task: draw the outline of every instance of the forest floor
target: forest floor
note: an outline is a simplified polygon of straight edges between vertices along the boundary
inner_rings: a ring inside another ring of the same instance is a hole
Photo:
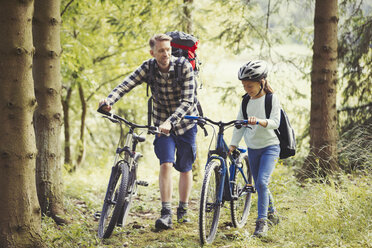
[[[257,214],[256,195],[253,199],[251,211],[246,227],[238,229],[231,226],[229,203],[225,203],[222,210],[216,238],[210,247],[335,247],[372,247],[372,198],[371,175],[366,173],[353,176],[347,175],[340,176],[338,180],[329,184],[320,184],[309,182],[301,184],[296,181],[292,168],[279,164],[274,172],[270,186],[276,202],[276,206],[281,218],[279,225],[272,227],[267,237],[263,238],[252,238]],[[49,218],[43,218],[42,226],[45,243],[49,247],[178,247],[200,247],[198,225],[198,214],[201,180],[194,184],[189,207],[190,211],[191,223],[183,224],[176,223],[176,215],[173,216],[173,226],[172,230],[157,231],[154,226],[155,220],[159,217],[160,203],[157,180],[153,180],[148,187],[141,187],[133,203],[128,221],[123,228],[116,227],[111,237],[101,241],[97,236],[98,220],[94,218],[94,212],[100,211],[109,174],[107,168],[90,170],[82,169],[73,175],[65,175],[65,205],[67,217],[71,224],[63,226],[58,226]],[[173,212],[175,213],[178,199],[177,178],[175,177]]]

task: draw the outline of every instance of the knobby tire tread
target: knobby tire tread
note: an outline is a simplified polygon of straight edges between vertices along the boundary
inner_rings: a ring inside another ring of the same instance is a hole
[[[136,169],[137,165],[135,164],[134,163],[132,169],[129,173],[129,177],[127,191],[125,194],[125,198],[123,206],[123,213],[122,226],[124,226],[130,210],[131,205],[133,198],[132,198],[135,192],[136,182]],[[128,191],[131,190],[130,192]]]
[[[251,197],[252,193],[248,193],[240,197],[236,200],[232,200],[230,203],[231,215],[232,223],[235,228],[242,228],[246,224],[250,210],[251,204]],[[237,182],[232,189],[233,194],[236,194],[238,189],[240,189],[245,186],[245,182],[241,173],[237,167],[236,168],[235,177],[234,175],[233,181]],[[245,175],[249,183],[252,184],[252,174],[249,165],[248,156],[245,154],[241,162],[243,170],[246,174]]]
[[[200,240],[201,244],[208,244],[212,243],[215,237],[218,226],[221,205],[217,204],[213,207],[214,211],[213,212],[213,218],[210,226],[207,226],[207,203],[212,203],[208,200],[208,196],[211,196],[213,200],[213,203],[216,203],[217,198],[217,194],[218,184],[221,182],[220,177],[221,176],[218,171],[220,167],[220,160],[213,160],[208,163],[204,178],[202,187],[200,204],[199,219],[199,228]],[[216,185],[211,185],[211,182],[216,181]],[[209,195],[211,190],[213,195]],[[214,189],[209,188],[214,186]]]
[[[120,178],[120,183],[119,188],[117,188],[113,194],[117,191],[118,191],[117,200],[113,210],[112,216],[107,226],[106,230],[101,230],[101,232],[103,232],[102,238],[109,238],[111,235],[118,221],[121,212],[123,207],[125,195],[127,191],[128,181],[129,168],[128,167],[122,160],[118,165],[119,169],[116,173],[120,173],[119,177],[115,184],[115,185],[110,186],[115,188],[115,187],[119,180]],[[106,218],[106,213],[108,206],[109,208],[108,204],[105,198],[105,201],[101,215],[99,226],[99,228],[104,229],[105,229],[105,225],[104,224]],[[106,204],[106,208],[105,210],[105,206]]]

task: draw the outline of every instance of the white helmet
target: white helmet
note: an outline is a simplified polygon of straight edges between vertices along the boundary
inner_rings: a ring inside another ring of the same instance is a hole
[[[262,79],[262,78],[266,78],[268,73],[268,65],[265,61],[261,60],[252,60],[254,61],[250,61],[241,67],[238,73],[238,76],[239,80],[243,80],[258,81]]]

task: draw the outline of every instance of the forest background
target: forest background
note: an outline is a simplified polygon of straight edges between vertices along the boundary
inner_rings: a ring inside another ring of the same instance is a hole
[[[246,228],[239,230],[230,227],[227,210],[221,214],[225,219],[221,222],[215,245],[221,247],[371,247],[371,162],[372,146],[371,99],[372,23],[371,16],[372,4],[365,1],[339,1],[337,91],[337,166],[340,170],[330,176],[316,173],[303,177],[310,152],[310,113],[313,99],[311,95],[311,79],[313,56],[315,1],[251,1],[235,0],[167,1],[117,0],[85,1],[61,0],[60,5],[60,39],[61,45],[60,68],[62,88],[61,95],[63,121],[60,146],[64,152],[60,158],[61,168],[61,189],[63,197],[63,211],[50,218],[46,210],[41,222],[42,226],[41,239],[45,247],[198,247],[197,218],[200,183],[211,136],[205,137],[199,131],[198,138],[198,155],[194,177],[195,181],[191,204],[194,211],[193,224],[185,227],[179,225],[169,233],[153,231],[153,223],[158,214],[160,206],[157,178],[159,170],[152,148],[152,137],[148,136],[147,142],[138,148],[145,155],[140,165],[140,177],[150,183],[150,187],[140,190],[127,226],[117,230],[109,240],[101,241],[96,236],[97,224],[93,214],[101,208],[119,131],[113,124],[102,119],[96,111],[99,100],[106,97],[110,91],[145,60],[150,58],[148,40],[154,34],[174,30],[182,30],[193,34],[201,40],[197,52],[202,64],[198,79],[199,83],[198,96],[206,116],[215,120],[235,120],[244,91],[237,77],[239,66],[252,59],[263,59],[270,62],[271,68],[268,79],[289,117],[297,135],[298,150],[296,156],[278,163],[271,185],[282,220],[281,224],[271,230],[267,239],[259,240],[250,238],[255,217],[255,204],[251,212],[250,221]],[[146,85],[142,84],[114,105],[114,111],[137,123],[147,123],[147,106]],[[226,136],[227,142],[231,136],[229,131]]]

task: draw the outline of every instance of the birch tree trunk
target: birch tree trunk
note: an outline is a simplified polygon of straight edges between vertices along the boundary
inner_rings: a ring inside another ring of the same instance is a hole
[[[19,248],[26,247],[43,247],[41,239],[41,227],[40,208],[38,202],[35,184],[35,163],[36,153],[35,138],[32,119],[36,105],[36,101],[33,88],[32,69],[32,61],[34,50],[32,40],[32,26],[33,0],[15,1],[0,0],[0,106],[1,110],[0,119],[0,233],[0,247],[15,247]]]
[[[337,79],[337,35],[338,13],[338,5],[337,0],[317,0],[315,4],[314,31],[313,59],[311,77],[311,105],[310,128],[310,151],[307,162],[304,165],[304,177],[325,177],[339,171],[337,155],[337,116],[336,101]]]
[[[33,34],[35,49],[33,72],[36,98],[38,103],[38,107],[35,112],[34,119],[36,142],[38,153],[36,161],[36,177],[38,197],[42,213],[53,218],[59,224],[64,223],[63,214],[63,205],[61,165],[61,144],[60,140],[62,120],[62,115],[61,92],[62,88],[60,70],[60,57],[61,53],[60,38],[60,27],[61,23],[60,12],[60,0],[35,0],[35,7],[33,25]]]

